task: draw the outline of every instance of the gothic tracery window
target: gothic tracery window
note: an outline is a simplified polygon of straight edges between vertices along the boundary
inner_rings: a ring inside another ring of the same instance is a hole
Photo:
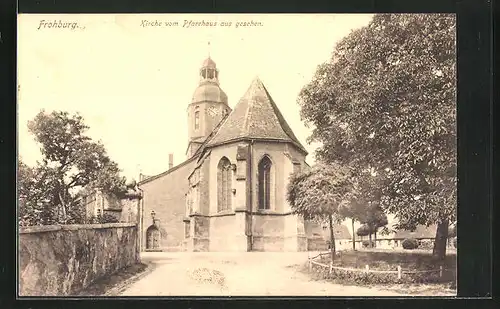
[[[218,165],[217,182],[217,211],[219,212],[229,210],[231,209],[231,201],[232,195],[231,197],[232,175],[231,164],[229,160],[224,156],[220,161]]]
[[[258,199],[259,203],[258,205],[259,209],[270,209],[271,195],[271,171],[272,163],[268,156],[264,156],[261,160],[258,165]]]

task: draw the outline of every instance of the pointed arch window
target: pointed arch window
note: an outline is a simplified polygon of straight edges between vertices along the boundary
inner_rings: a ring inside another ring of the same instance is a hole
[[[199,107],[197,107],[195,108],[194,119],[194,127],[195,129],[199,129],[200,116]]]
[[[261,160],[258,165],[258,200],[259,204],[258,205],[259,209],[270,209],[271,195],[271,174],[272,162],[268,156],[264,156]]]
[[[219,162],[218,166],[217,181],[217,211],[219,212],[226,211],[231,209],[231,202],[232,196],[231,197],[232,178],[231,162],[224,156]]]

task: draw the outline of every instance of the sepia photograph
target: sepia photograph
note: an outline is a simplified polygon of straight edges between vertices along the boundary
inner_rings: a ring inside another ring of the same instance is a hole
[[[333,296],[401,297],[416,296],[457,296],[457,143],[456,18],[454,14],[18,14],[18,66],[17,270],[18,297],[46,297]]]

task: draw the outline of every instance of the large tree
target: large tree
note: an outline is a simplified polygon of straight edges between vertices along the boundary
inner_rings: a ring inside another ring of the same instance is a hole
[[[35,167],[27,166],[20,158],[18,166],[18,183],[19,205],[19,222],[21,226],[26,226],[42,224],[45,225],[52,224],[57,222],[56,208],[50,205],[50,194],[55,190],[54,170],[46,166],[39,165]]]
[[[125,190],[125,179],[119,176],[120,171],[117,164],[110,159],[102,143],[93,141],[85,134],[88,128],[79,114],[71,115],[67,112],[55,111],[49,114],[42,110],[28,125],[29,130],[40,145],[42,159],[32,169],[20,161],[19,166],[19,191],[21,204],[20,215],[27,218],[19,221],[24,224],[45,224],[58,223],[62,224],[81,223],[83,219],[84,213],[78,202],[79,192],[84,188],[99,189],[107,193],[119,195]],[[32,215],[36,213],[41,215]]]
[[[287,189],[287,199],[291,206],[293,212],[302,215],[305,219],[323,222],[328,222],[330,234],[331,254],[332,262],[335,257],[335,240],[333,226],[343,218],[339,209],[352,198],[352,194],[354,193],[351,172],[349,168],[333,163],[327,165],[319,163],[309,169],[291,175]]]
[[[328,162],[337,161],[364,169],[369,168],[386,181],[381,194],[381,206],[387,211],[394,214],[398,220],[396,228],[413,229],[419,224],[429,225],[437,224],[434,255],[443,259],[446,251],[446,242],[449,220],[454,221],[456,216],[456,114],[455,19],[453,15],[439,14],[378,14],[367,26],[354,31],[337,44],[330,61],[319,66],[313,80],[303,88],[299,96],[302,120],[314,128],[310,140],[322,142],[322,146],[317,152],[318,159]]]

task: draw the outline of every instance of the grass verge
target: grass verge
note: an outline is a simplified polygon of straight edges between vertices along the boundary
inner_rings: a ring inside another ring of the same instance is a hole
[[[398,279],[397,274],[343,270],[335,269],[330,273],[329,269],[314,264],[310,273],[306,265],[301,271],[307,272],[313,280],[325,280],[329,282],[346,285],[354,285],[371,287],[388,290],[407,295],[456,295],[456,271],[456,254],[452,253],[447,256],[444,262],[439,262],[435,260],[430,252],[402,252],[389,250],[385,251],[345,251],[339,254],[333,264],[334,266],[353,269],[365,269],[367,264],[370,270],[395,271],[399,265],[403,271],[402,277]],[[443,265],[444,270],[442,278],[438,272],[425,272],[414,274],[405,273],[405,271],[423,271],[439,269],[439,265]],[[326,265],[330,263],[329,254],[315,260]]]
[[[127,287],[150,273],[154,268],[154,264],[150,263],[138,263],[122,269],[115,273],[97,280],[90,285],[88,287],[77,293],[77,296],[116,296]]]

